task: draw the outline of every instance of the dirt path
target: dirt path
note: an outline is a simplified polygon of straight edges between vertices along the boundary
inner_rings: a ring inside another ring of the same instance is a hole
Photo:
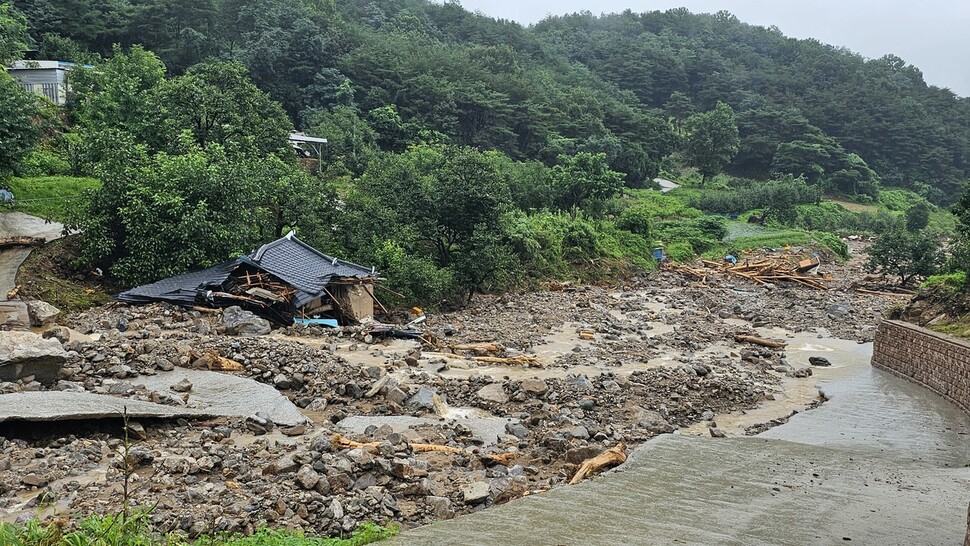
[[[56,222],[48,222],[41,218],[19,212],[0,213],[0,237],[14,237],[19,236],[42,237],[48,242],[58,239],[62,236],[63,224]],[[6,301],[6,294],[15,288],[17,271],[31,252],[31,248],[18,247],[0,250],[0,301]]]

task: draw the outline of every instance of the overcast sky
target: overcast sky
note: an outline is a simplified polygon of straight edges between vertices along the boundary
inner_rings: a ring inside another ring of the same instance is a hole
[[[962,96],[970,96],[970,0],[682,0],[678,1],[656,0],[639,1],[605,0],[461,0],[466,9],[491,16],[515,20],[525,24],[534,23],[549,14],[560,14],[588,10],[594,13],[623,11],[628,8],[638,12],[686,7],[693,12],[715,12],[723,9],[732,12],[742,21],[761,26],[775,25],[787,35],[800,38],[815,38],[823,42],[848,48],[870,58],[877,58],[891,52],[921,69],[928,83],[947,88]]]

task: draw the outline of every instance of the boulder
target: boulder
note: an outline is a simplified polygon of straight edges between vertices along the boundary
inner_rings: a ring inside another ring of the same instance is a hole
[[[809,362],[812,366],[825,367],[831,366],[831,362],[827,359],[823,357],[810,357]]]
[[[548,390],[548,386],[544,380],[538,379],[526,379],[521,382],[521,390],[529,395],[543,396]]]
[[[60,315],[61,311],[54,306],[46,302],[38,300],[27,301],[28,314],[31,326],[36,327],[46,326],[52,322]]]
[[[476,395],[483,400],[501,403],[508,403],[508,397],[501,383],[492,383],[483,387],[476,392]]]
[[[56,381],[59,371],[66,362],[68,354],[57,339],[44,339],[40,336],[30,332],[9,331],[0,333],[0,381],[16,381],[23,377],[34,376],[35,380],[45,384],[52,384]]]
[[[232,335],[265,335],[270,333],[271,329],[269,321],[258,316],[251,312],[244,310],[237,306],[233,306],[228,308],[224,309],[221,320],[227,334]]]
[[[477,481],[460,487],[464,503],[468,505],[472,505],[482,503],[489,497],[490,491],[490,486],[487,482]]]

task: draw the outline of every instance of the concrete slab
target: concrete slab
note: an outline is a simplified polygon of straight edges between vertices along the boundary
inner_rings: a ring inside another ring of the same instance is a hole
[[[259,412],[265,412],[279,426],[293,426],[306,422],[306,418],[302,415],[297,407],[272,386],[244,377],[211,371],[177,368],[170,372],[162,372],[154,376],[142,376],[130,381],[134,384],[142,384],[151,390],[172,393],[168,387],[186,378],[193,386],[189,394],[189,405],[211,415],[247,417]]]
[[[204,416],[208,414],[201,410],[162,405],[153,403],[86,392],[54,391],[38,391],[0,395],[0,422],[11,421],[55,421],[120,418],[126,406],[129,417],[140,418],[168,418]]]

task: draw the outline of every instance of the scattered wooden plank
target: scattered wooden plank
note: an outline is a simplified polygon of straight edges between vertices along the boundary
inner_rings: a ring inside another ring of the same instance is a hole
[[[450,446],[446,446],[434,444],[412,443],[410,446],[414,452],[420,453],[427,452],[439,452],[460,454],[475,455],[483,459],[494,462],[498,464],[506,465],[519,453],[515,452],[511,452],[500,454],[490,454]],[[331,443],[334,450],[349,449],[364,449],[373,453],[377,453],[380,442],[370,442],[364,443],[351,440],[338,433],[331,436]]]
[[[787,343],[785,342],[774,341],[752,336],[738,334],[734,336],[735,342],[745,342],[771,348],[783,348],[787,347]]]

